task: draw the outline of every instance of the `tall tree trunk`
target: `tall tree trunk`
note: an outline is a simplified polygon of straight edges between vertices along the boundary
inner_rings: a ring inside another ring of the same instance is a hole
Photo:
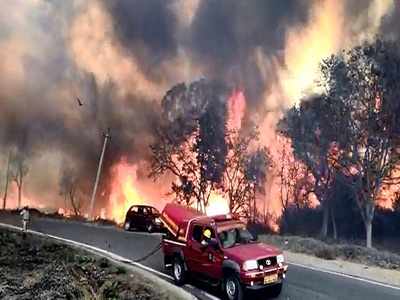
[[[10,168],[11,152],[9,154],[7,166],[6,179],[4,195],[3,200],[3,210],[7,209],[6,208],[6,204],[7,200],[8,189],[10,173]]]
[[[256,202],[256,198],[254,195],[254,204],[253,211],[254,209],[253,214],[253,222],[255,225],[256,221],[256,219],[257,215],[256,217],[257,211]]]
[[[68,206],[67,201],[67,193],[65,193],[64,196],[64,215],[67,215]]]
[[[366,247],[368,248],[372,248],[372,220],[368,218],[366,218],[364,222],[366,233]]]
[[[324,202],[323,207],[323,220],[320,234],[321,238],[326,238],[328,233],[328,229],[329,215],[329,207],[326,202],[325,204]]]
[[[18,185],[17,183],[18,191],[18,209],[21,208],[21,204],[22,192],[22,180]]]
[[[331,219],[333,231],[333,237],[336,241],[338,237],[337,234],[337,229],[336,222],[334,214],[334,209],[332,208],[330,209]]]

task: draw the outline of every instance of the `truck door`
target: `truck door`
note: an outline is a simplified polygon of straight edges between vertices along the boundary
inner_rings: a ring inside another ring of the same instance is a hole
[[[211,238],[215,238],[215,232],[213,228],[208,226],[204,226],[195,224],[193,227],[192,233],[188,243],[188,252],[186,256],[186,260],[191,271],[199,273],[208,277],[216,278],[220,278],[222,275],[222,266],[223,256],[219,250],[215,249],[211,246],[205,246],[201,243],[204,238],[203,235],[203,231],[208,228],[211,232]]]
[[[203,269],[202,265],[204,264],[205,258],[205,252],[204,246],[201,245],[201,242],[203,230],[203,226],[198,224],[194,224],[191,231],[189,233],[189,237],[187,243],[187,253],[185,253],[185,259],[188,265],[189,270],[193,272],[199,273],[203,273]]]
[[[223,254],[220,249],[217,249],[210,245],[203,249],[202,262],[201,269],[202,267],[202,272],[208,275],[209,277],[217,279],[222,278],[222,270]],[[211,232],[211,238],[216,238],[215,232],[214,228],[206,226],[203,230],[208,228]]]

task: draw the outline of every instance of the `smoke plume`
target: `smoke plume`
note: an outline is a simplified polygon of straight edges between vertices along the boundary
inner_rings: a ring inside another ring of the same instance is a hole
[[[104,134],[109,127],[112,136],[106,152],[99,192],[99,208],[106,207],[112,188],[113,168],[123,160],[128,164],[135,164],[135,179],[144,191],[150,191],[146,168],[154,130],[158,125],[162,109],[161,100],[167,91],[178,83],[195,81],[201,78],[222,82],[227,88],[243,90],[246,97],[246,117],[260,126],[262,142],[266,145],[273,145],[275,124],[281,113],[305,95],[315,92],[312,88],[320,60],[344,47],[349,47],[379,34],[398,39],[399,5],[396,1],[371,0],[367,1],[333,0],[314,1],[292,0],[277,1],[249,0],[230,1],[146,0],[103,0],[83,1],[5,0],[0,5],[0,141],[0,191],[2,192],[9,153],[23,153],[30,170],[24,179],[23,201],[27,204],[56,209],[63,205],[61,178],[74,178],[86,206],[93,184]],[[12,185],[9,206],[16,206],[15,189]],[[173,111],[177,107],[168,109],[171,114],[185,111]]]

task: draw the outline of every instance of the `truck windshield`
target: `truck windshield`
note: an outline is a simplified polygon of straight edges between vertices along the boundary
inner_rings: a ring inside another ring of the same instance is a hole
[[[236,246],[234,245],[246,244],[251,242],[255,240],[254,239],[250,232],[247,229],[243,228],[233,228],[220,232],[219,234],[219,238],[221,242],[223,248],[228,248]]]

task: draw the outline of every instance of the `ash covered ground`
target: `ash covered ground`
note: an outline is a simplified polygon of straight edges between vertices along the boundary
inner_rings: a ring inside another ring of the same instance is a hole
[[[73,248],[44,239],[35,237],[29,235],[24,239],[21,233],[12,232],[0,229],[0,299],[173,299],[161,291],[157,291],[138,274],[130,273],[124,269],[114,265],[104,258],[99,258]]]

